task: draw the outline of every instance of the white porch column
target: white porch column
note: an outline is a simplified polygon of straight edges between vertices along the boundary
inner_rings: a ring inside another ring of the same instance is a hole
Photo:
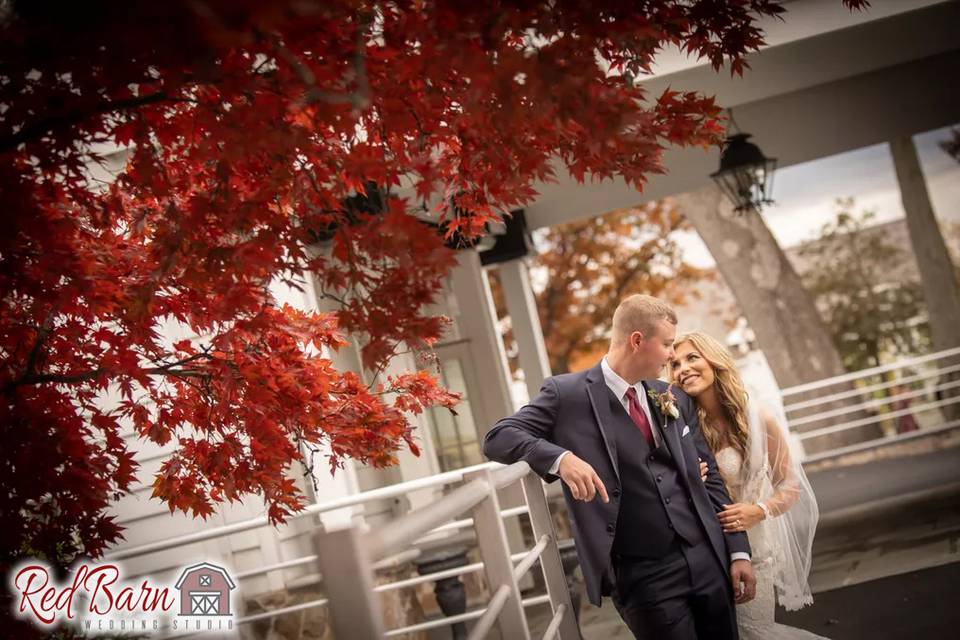
[[[415,455],[404,444],[397,453],[398,463],[395,469],[399,471],[399,483],[430,476],[439,472],[437,454],[434,447],[434,436],[432,435],[429,410],[420,414],[409,413],[404,414],[410,423],[416,427],[414,436],[420,449],[420,455]],[[431,487],[405,494],[406,505],[401,504],[395,511],[400,514],[406,509],[417,509],[432,503],[443,495],[442,487]],[[416,370],[417,365],[412,354],[402,354],[391,360],[384,374],[395,375]],[[384,486],[393,483],[388,481]]]
[[[457,251],[458,263],[450,275],[450,283],[455,299],[455,320],[459,338],[467,342],[471,362],[464,364],[472,369],[477,383],[468,389],[478,437],[480,441],[498,420],[515,412],[509,386],[511,377],[505,351],[498,325],[495,307],[489,283],[476,250],[471,249]],[[522,486],[517,483],[499,492],[501,508],[511,508],[523,504]],[[522,533],[517,519],[511,517],[504,524],[512,552],[517,552],[524,548]],[[528,588],[533,585],[529,573],[521,582],[521,588]]]
[[[450,278],[456,301],[456,321],[460,337],[468,341],[471,360],[469,364],[481,383],[478,389],[470,389],[472,403],[476,402],[475,409],[478,437],[482,438],[498,419],[514,413],[509,387],[510,376],[506,355],[497,324],[497,319],[489,283],[481,265],[478,253],[473,249],[457,251],[459,265],[453,269]]]
[[[497,264],[514,335],[518,346],[518,355],[530,399],[536,396],[544,379],[552,374],[536,306],[536,300],[531,286],[528,267],[523,258]]]
[[[933,211],[924,177],[912,136],[904,136],[889,143],[896,171],[898,183],[912,245],[919,270],[935,349],[941,350],[960,345],[960,291],[956,283],[953,265]]]

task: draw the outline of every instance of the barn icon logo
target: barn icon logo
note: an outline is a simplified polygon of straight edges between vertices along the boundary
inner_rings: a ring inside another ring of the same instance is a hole
[[[228,572],[224,568],[205,562],[184,568],[174,587],[179,591],[180,609],[180,616],[231,616],[231,601],[230,592],[236,587]]]

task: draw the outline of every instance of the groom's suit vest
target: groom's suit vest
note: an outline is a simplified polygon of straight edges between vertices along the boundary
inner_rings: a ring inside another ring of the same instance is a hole
[[[611,391],[609,398],[614,422],[606,432],[615,439],[622,493],[613,547],[613,553],[650,558],[659,558],[674,550],[678,536],[692,546],[705,541],[705,534],[687,491],[679,478],[680,471],[665,442],[652,450],[641,432]]]

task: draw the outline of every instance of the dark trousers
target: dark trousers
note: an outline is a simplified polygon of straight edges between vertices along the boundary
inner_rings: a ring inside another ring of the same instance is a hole
[[[636,638],[647,640],[738,640],[735,606],[728,571],[721,567],[707,544],[688,545],[678,542],[674,551],[662,558],[653,559],[619,556],[612,557],[615,579],[612,598],[619,613]]]

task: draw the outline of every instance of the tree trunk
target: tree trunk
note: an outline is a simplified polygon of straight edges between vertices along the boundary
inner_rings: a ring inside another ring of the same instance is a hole
[[[733,292],[780,387],[784,388],[843,374],[845,370],[830,333],[815,306],[814,301],[761,217],[757,213],[735,214],[732,205],[716,187],[710,187],[677,196],[679,208],[696,229],[716,261],[718,269]],[[874,437],[879,432],[875,424],[805,441],[809,453]],[[862,417],[854,412],[835,419],[804,425],[805,431]],[[837,386],[814,393],[819,395],[841,391],[843,387]],[[814,409],[813,413],[829,408],[822,404]],[[791,396],[788,403],[807,398]]]
[[[942,350],[960,346],[960,295],[953,265],[933,211],[914,144],[910,136],[890,142],[890,147],[896,169],[901,196],[911,241],[919,270],[929,317],[929,322],[935,350]]]
[[[715,259],[719,270],[732,290],[762,349],[780,386],[788,387],[845,373],[841,359],[830,334],[806,289],[761,217],[755,213],[739,215],[733,213],[732,206],[716,187],[709,187],[698,191],[678,196],[680,208],[694,226]]]

